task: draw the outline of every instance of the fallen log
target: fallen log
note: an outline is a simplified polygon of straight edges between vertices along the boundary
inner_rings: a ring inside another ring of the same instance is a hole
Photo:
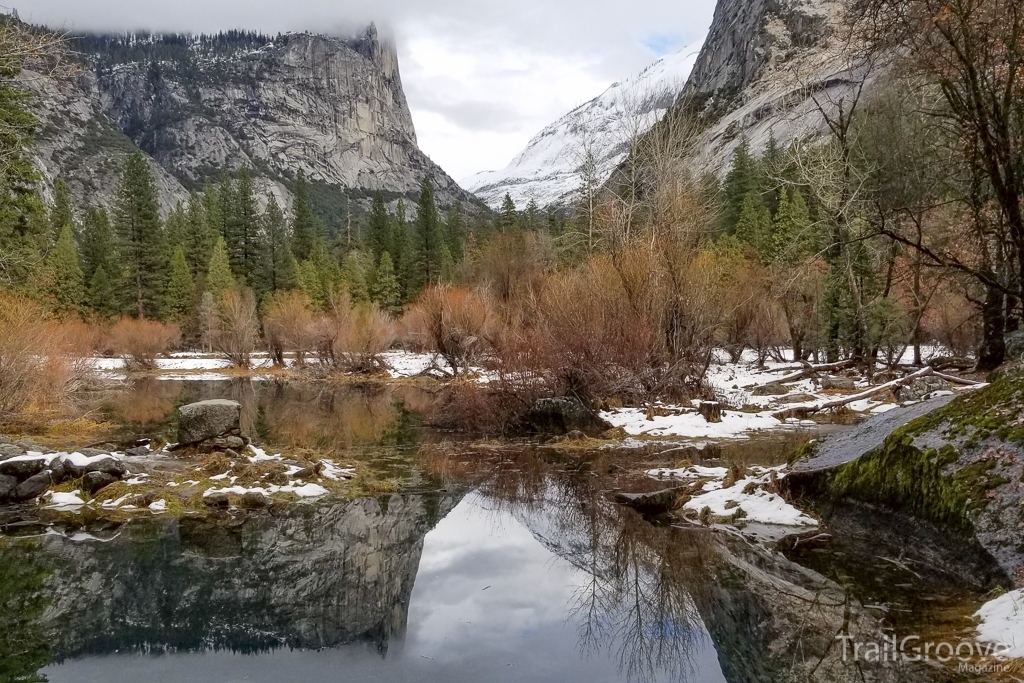
[[[925,367],[905,377],[890,381],[870,388],[864,391],[827,402],[817,406],[801,406],[774,413],[773,416],[781,420],[797,416],[805,417],[818,412],[839,408],[851,403],[871,397],[909,384],[921,378],[928,376],[935,376],[950,382],[970,386],[981,385],[982,383],[936,372],[933,367]]]
[[[852,367],[856,364],[855,360],[840,361],[842,362],[814,365],[807,363],[803,363],[801,368],[796,372],[774,380],[770,383],[781,383],[792,382],[822,372],[828,372],[845,369]],[[797,368],[791,367],[772,370],[769,372],[779,372],[795,370]]]

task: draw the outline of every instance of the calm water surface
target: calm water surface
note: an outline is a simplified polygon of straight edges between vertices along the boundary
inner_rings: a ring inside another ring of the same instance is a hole
[[[33,673],[55,683],[163,681],[560,681],[683,681],[696,683],[772,681],[804,651],[825,648],[843,619],[848,593],[833,581],[849,573],[842,562],[866,562],[861,552],[812,551],[816,572],[737,537],[653,523],[609,501],[614,488],[658,487],[637,472],[683,458],[777,463],[792,445],[792,437],[768,437],[725,449],[565,454],[534,443],[478,443],[424,430],[417,416],[430,407],[431,395],[409,387],[370,388],[144,381],[98,399],[94,408],[127,425],[126,434],[174,435],[174,407],[200,398],[227,397],[242,401],[245,427],[258,441],[281,448],[310,448],[358,459],[401,485],[396,493],[351,501],[324,499],[281,509],[207,519],[155,517],[118,525],[83,519],[56,525],[43,535],[39,526],[10,527],[0,542],[0,606],[0,680],[28,680]],[[845,672],[824,665],[813,680],[847,680]],[[867,572],[873,581],[893,566],[881,563]],[[868,586],[861,602],[900,599],[872,594]],[[940,680],[894,674],[874,680]],[[918,597],[927,589],[910,584],[901,592]],[[927,594],[926,606],[954,597]],[[900,614],[918,614],[915,604],[900,605]]]

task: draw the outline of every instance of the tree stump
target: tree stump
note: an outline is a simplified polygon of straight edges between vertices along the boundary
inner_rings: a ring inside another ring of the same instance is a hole
[[[705,419],[709,423],[720,423],[722,420],[722,408],[720,403],[712,401],[704,401],[699,404],[698,411]]]

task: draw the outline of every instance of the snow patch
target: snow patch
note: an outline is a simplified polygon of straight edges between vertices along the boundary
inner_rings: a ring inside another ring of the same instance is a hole
[[[982,621],[977,628],[977,641],[985,643],[990,643],[996,646],[994,655],[1002,659],[1011,659],[1024,658],[1024,590],[1017,589],[984,604],[974,616]]]

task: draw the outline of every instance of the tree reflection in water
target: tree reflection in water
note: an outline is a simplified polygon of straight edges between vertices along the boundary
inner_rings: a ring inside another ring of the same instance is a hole
[[[613,504],[601,490],[598,462],[558,463],[542,457],[532,448],[452,454],[439,449],[427,451],[428,468],[454,481],[470,481],[502,511],[513,514],[550,550],[586,573],[586,581],[578,587],[568,607],[569,619],[578,625],[578,647],[585,658],[612,652],[625,679],[641,683],[657,680],[688,681],[696,674],[695,654],[707,643],[707,634],[693,600],[692,591],[700,582],[698,547],[691,539],[682,543],[670,527],[657,527],[631,510]]]

